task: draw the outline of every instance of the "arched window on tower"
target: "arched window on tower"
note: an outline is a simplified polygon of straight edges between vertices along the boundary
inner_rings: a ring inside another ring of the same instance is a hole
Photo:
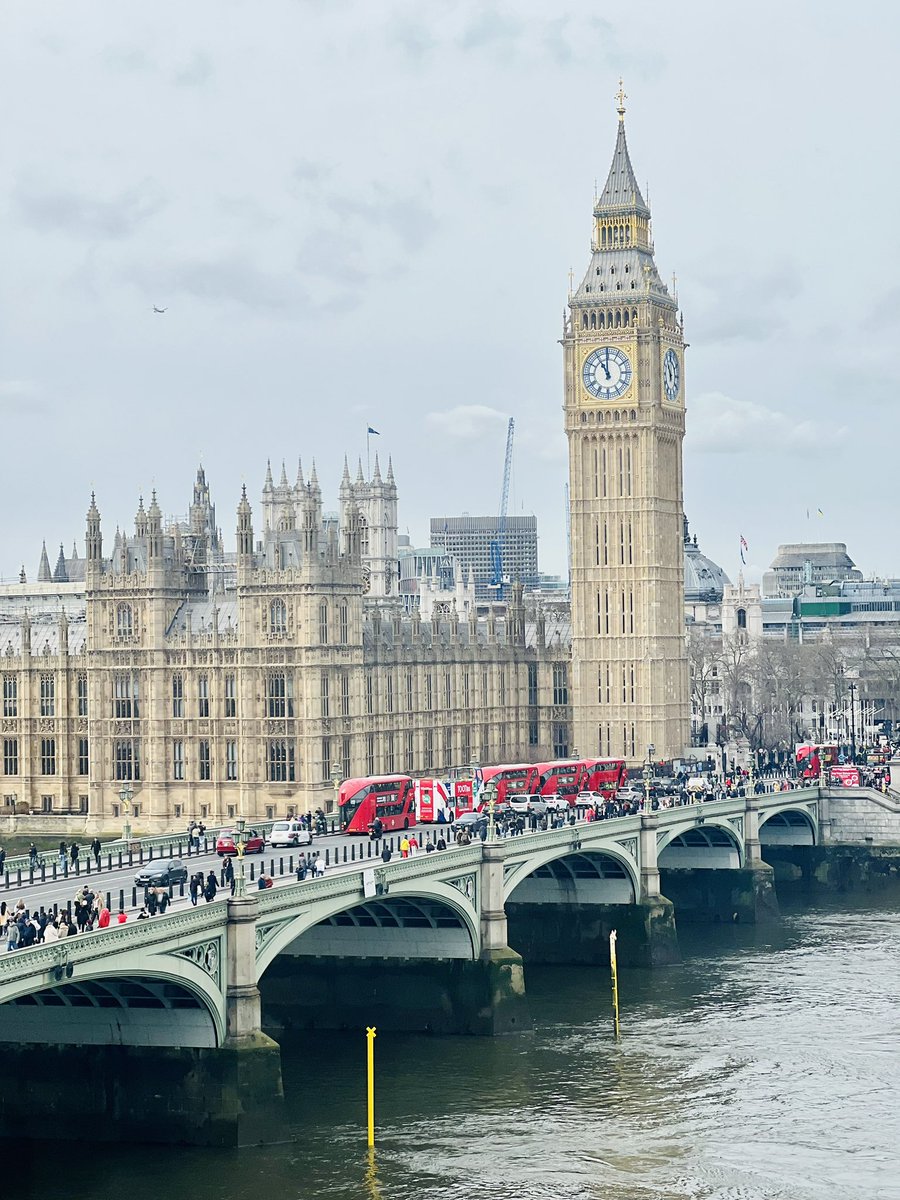
[[[124,603],[118,605],[116,613],[116,637],[124,639],[133,637],[134,631],[133,611],[131,605]]]
[[[746,630],[747,626],[747,619],[746,610],[740,607],[737,611],[737,625],[739,630]]]
[[[596,329],[597,327],[596,317],[597,313],[592,311],[590,315],[590,325],[591,329]]]
[[[629,320],[629,311],[626,309],[623,314],[623,326],[628,328]]]
[[[274,599],[270,605],[270,632],[273,634],[284,634],[287,629],[287,610],[285,602],[281,599]]]
[[[582,314],[582,329],[588,329],[588,315],[586,312]]]

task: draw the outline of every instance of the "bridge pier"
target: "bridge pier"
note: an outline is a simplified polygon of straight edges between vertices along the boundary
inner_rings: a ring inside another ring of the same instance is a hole
[[[532,1025],[526,997],[522,956],[509,946],[507,915],[504,903],[504,872],[505,850],[500,842],[484,842],[480,871],[482,948],[480,957],[482,998],[478,1005],[475,1032],[493,1035],[530,1029]]]

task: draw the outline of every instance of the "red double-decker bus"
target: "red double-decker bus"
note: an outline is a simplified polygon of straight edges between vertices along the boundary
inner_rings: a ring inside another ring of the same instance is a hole
[[[367,833],[377,816],[380,820],[384,831],[406,829],[416,824],[415,790],[412,778],[404,775],[391,775],[344,780],[340,787],[338,799],[341,831],[348,833]]]
[[[536,792],[537,769],[534,764],[514,764],[482,768],[479,795],[479,807],[481,807],[480,797],[486,784],[493,783],[497,788],[496,801],[502,802],[519,794],[527,794]]]
[[[537,779],[535,789],[543,795],[556,794],[569,797],[570,803],[574,805],[577,794],[583,791],[600,792],[609,800],[622,785],[628,776],[624,760],[612,759],[594,759],[574,760],[570,759],[536,764]]]

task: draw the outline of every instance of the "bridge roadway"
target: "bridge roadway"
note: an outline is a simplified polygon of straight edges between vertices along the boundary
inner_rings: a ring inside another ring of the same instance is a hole
[[[41,1118],[47,1090],[63,1087],[63,1072],[82,1086],[72,1112],[93,1111],[98,1122],[124,1136],[147,1136],[142,1105],[153,1102],[142,1081],[161,1055],[175,1078],[165,1120],[153,1109],[159,1139],[241,1143],[257,1136],[262,1112],[281,1096],[278,1046],[262,1033],[260,983],[265,993],[267,1025],[321,1025],[330,1013],[338,1025],[388,1022],[401,1009],[410,1026],[490,1035],[529,1027],[522,959],[509,945],[508,921],[516,927],[515,945],[533,942],[533,930],[543,931],[558,961],[599,961],[611,926],[619,930],[620,962],[664,963],[678,958],[673,904],[660,893],[660,868],[668,878],[729,876],[728,903],[741,905],[741,919],[755,920],[774,896],[770,869],[760,858],[760,840],[814,846],[819,840],[819,789],[809,789],[700,803],[459,847],[384,864],[375,859],[330,869],[322,879],[282,883],[273,888],[0,956],[0,1032],[7,1068],[0,1090],[0,1117]],[[44,1083],[31,1092],[18,1081],[37,1077]],[[16,1069],[16,1052],[27,1053],[27,1070]],[[122,1054],[128,1055],[124,1088]]]

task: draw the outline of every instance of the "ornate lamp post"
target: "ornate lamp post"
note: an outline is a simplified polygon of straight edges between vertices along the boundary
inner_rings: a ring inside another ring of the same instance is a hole
[[[333,790],[332,807],[334,815],[340,820],[339,794],[342,779],[342,773],[341,768],[336,762],[331,769],[331,778]]]
[[[497,799],[498,790],[496,784],[490,782],[484,786],[483,791],[484,800],[488,809],[488,840],[495,841],[495,810]]]
[[[123,840],[127,849],[131,841],[132,830],[131,826],[130,817],[131,805],[134,793],[130,781],[125,780],[119,792],[119,797],[122,808],[123,818]]]
[[[856,761],[856,736],[855,713],[855,696],[859,686],[854,682],[849,682],[848,689],[850,696],[850,730],[851,752],[851,760],[855,765]]]
[[[238,861],[238,875],[236,881],[236,896],[242,897],[246,894],[245,881],[245,868],[244,861],[245,843],[244,839],[245,823],[245,818],[242,816],[237,819],[236,824],[237,839],[236,846]]]
[[[651,743],[647,749],[647,760],[643,768],[644,794],[645,792],[644,808],[645,812],[650,813],[650,783],[652,776],[652,762],[655,751],[655,746]]]

